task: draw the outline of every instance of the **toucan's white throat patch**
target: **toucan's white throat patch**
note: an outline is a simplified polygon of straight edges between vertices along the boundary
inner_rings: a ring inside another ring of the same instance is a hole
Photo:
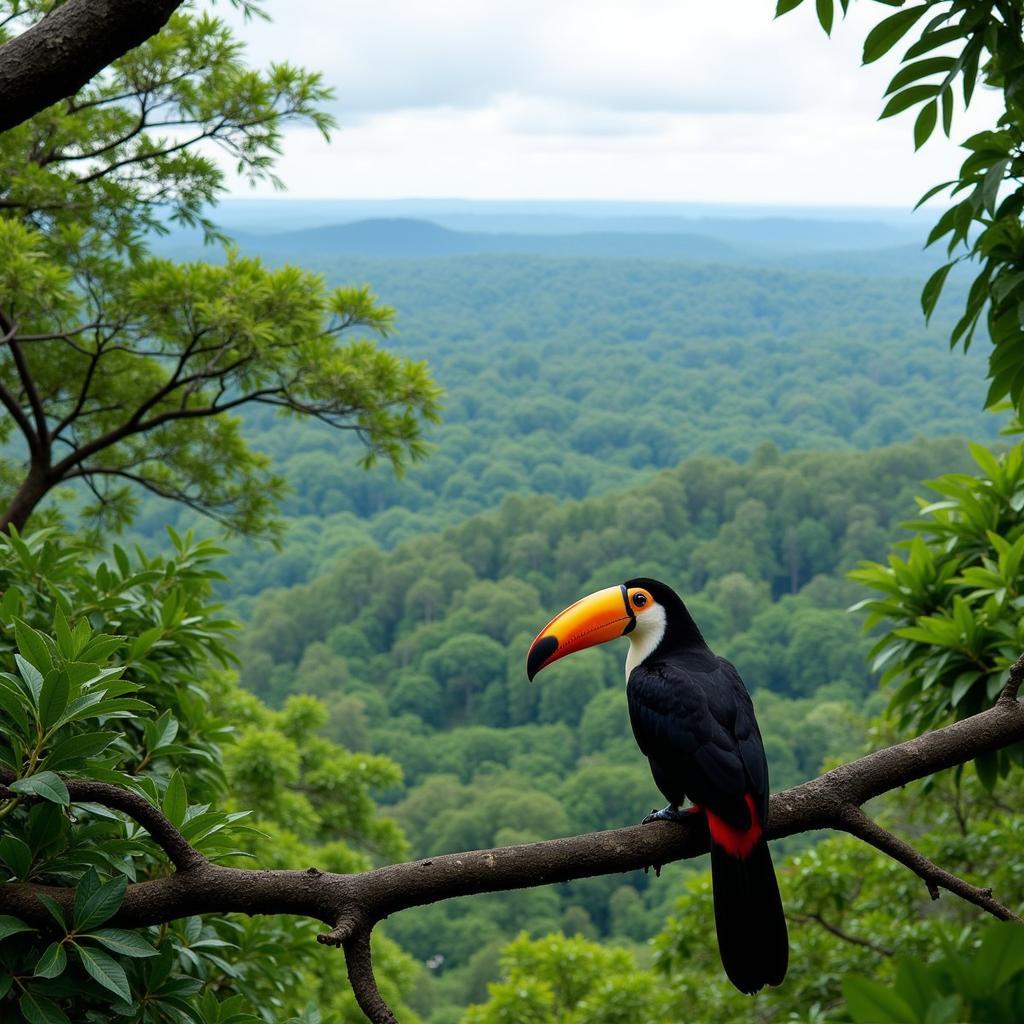
[[[625,673],[627,681],[633,669],[640,664],[657,648],[664,636],[666,627],[666,614],[663,606],[656,603],[637,616],[635,629],[627,635],[630,645],[625,664]]]

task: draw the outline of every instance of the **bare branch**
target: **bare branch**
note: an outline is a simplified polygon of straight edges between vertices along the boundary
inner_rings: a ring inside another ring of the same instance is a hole
[[[182,0],[67,0],[63,4],[53,6],[44,18],[0,47],[0,131],[6,131],[61,99],[72,95],[111,62],[143,42],[162,28]]]
[[[979,888],[943,869],[925,857],[908,843],[881,827],[857,807],[850,807],[843,814],[845,830],[899,862],[903,864],[924,880],[932,900],[938,900],[941,887],[1002,920],[1024,923],[1021,917],[993,898],[991,888]]]

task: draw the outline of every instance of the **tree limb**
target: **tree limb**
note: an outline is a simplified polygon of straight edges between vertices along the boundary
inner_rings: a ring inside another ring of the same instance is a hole
[[[187,841],[178,829],[159,809],[138,793],[116,785],[95,781],[68,778],[64,780],[72,801],[96,803],[125,813],[143,827],[179,870],[186,870],[207,862],[205,858]],[[7,788],[7,784],[14,781],[14,773],[4,768],[0,773],[0,795],[7,799],[26,800],[25,796]]]
[[[146,40],[162,28],[182,0],[67,0],[63,4],[53,7],[44,18],[0,47],[0,131],[7,131],[61,99],[72,95],[109,64]]]
[[[394,1020],[373,980],[368,943],[373,926],[394,912],[459,896],[534,887],[587,877],[631,871],[701,855],[708,851],[709,839],[704,817],[695,816],[683,823],[658,822],[537,843],[445,855],[348,875],[309,870],[254,870],[220,866],[196,856],[170,876],[128,885],[123,904],[109,924],[121,927],[142,927],[201,913],[294,914],[325,922],[330,930],[318,937],[322,943],[343,946],[358,1001],[374,1024],[393,1024]],[[937,867],[865,817],[859,805],[875,796],[1024,739],[1024,708],[1014,696],[1024,671],[1024,657],[1012,667],[1009,683],[995,706],[975,716],[868,755],[772,797],[765,834],[770,840],[825,827],[854,834],[938,885],[1001,917],[1015,919],[1014,913],[981,891]],[[74,903],[74,888],[15,882],[0,885],[0,911],[47,928],[50,918],[36,895],[43,892],[68,908]],[[78,788],[114,786],[69,779],[73,799],[96,799],[96,790]],[[163,816],[149,805],[141,809],[132,799],[129,804],[136,811]],[[125,807],[147,829],[150,825]],[[154,828],[165,828],[154,816]]]

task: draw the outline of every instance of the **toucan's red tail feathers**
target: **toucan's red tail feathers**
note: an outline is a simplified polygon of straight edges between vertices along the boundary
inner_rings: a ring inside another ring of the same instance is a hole
[[[716,925],[721,959],[727,975],[734,985],[743,992],[753,994],[766,985],[778,985],[784,980],[788,965],[788,932],[771,856],[754,811],[753,802],[748,795],[753,825],[746,831],[734,829],[709,813],[707,817],[712,839],[711,859]]]
[[[723,819],[708,811],[705,812],[712,841],[730,854],[742,858],[748,857],[763,835],[752,795],[748,793],[745,798],[750,813],[751,825],[747,830],[738,829],[730,825]]]

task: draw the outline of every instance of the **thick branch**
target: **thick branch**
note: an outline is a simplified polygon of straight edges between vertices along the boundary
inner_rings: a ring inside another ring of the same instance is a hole
[[[10,129],[59,100],[73,94],[110,63],[143,42],[162,28],[182,0],[68,0],[56,6],[36,24],[0,47],[0,132]]]
[[[349,980],[359,1005],[368,1019],[376,1024],[398,1024],[397,1020],[380,993],[374,976],[370,944],[370,931],[360,930],[344,943],[344,949]]]
[[[373,1021],[390,1024],[395,1020],[378,993],[369,965],[368,936],[375,923],[403,909],[464,895],[531,887],[664,864],[706,853],[709,840],[704,817],[695,815],[683,823],[660,822],[530,844],[452,854],[345,875],[317,871],[276,871],[227,868],[201,860],[168,877],[130,885],[111,926],[141,927],[201,913],[295,914],[323,921],[330,929],[320,941],[344,946],[361,1005]],[[765,835],[769,840],[826,827],[853,833],[903,863],[928,880],[1003,918],[1015,916],[988,894],[943,871],[866,818],[858,808],[865,800],[1024,739],[1024,708],[1013,696],[1024,668],[1024,659],[1015,665],[1006,691],[993,708],[960,722],[860,758],[772,797]],[[74,889],[24,883],[0,884],[0,913],[10,913],[44,928],[49,917],[35,896],[42,891],[67,907],[73,903]]]

